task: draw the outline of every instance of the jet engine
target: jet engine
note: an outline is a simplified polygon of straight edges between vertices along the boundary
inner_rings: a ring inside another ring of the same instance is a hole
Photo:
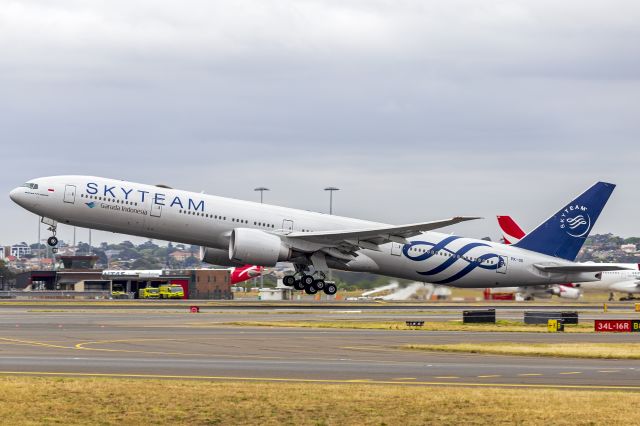
[[[578,288],[571,287],[564,285],[558,285],[553,287],[553,294],[561,298],[576,299],[580,297],[581,293]]]
[[[244,228],[235,228],[232,232],[230,240],[228,257],[234,262],[263,266],[275,266],[278,261],[284,261],[291,258],[291,249],[285,245],[277,235],[270,234],[260,230]]]
[[[207,248],[209,247],[201,248],[200,253],[200,260],[203,262],[214,265],[225,266],[243,266],[242,263],[235,262],[229,259],[229,251],[213,248]]]

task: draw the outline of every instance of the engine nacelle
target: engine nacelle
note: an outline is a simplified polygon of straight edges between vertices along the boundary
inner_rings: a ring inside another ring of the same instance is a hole
[[[275,266],[278,261],[283,261],[291,259],[291,249],[284,244],[278,236],[259,230],[244,228],[235,228],[232,232],[230,242],[228,256],[233,262],[263,266]]]
[[[581,296],[581,291],[577,288],[567,286],[563,285],[558,285],[553,287],[553,294],[559,297],[564,298],[573,299],[577,299]]]
[[[229,251],[213,248],[201,248],[200,255],[200,260],[203,262],[214,265],[225,266],[243,266],[243,264],[233,261],[229,259]]]

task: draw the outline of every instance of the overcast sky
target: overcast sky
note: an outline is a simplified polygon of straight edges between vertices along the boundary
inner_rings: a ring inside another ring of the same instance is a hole
[[[0,129],[2,160],[0,194],[31,178],[59,174],[87,174],[151,183],[257,201],[256,186],[267,186],[266,202],[310,210],[328,211],[328,195],[321,190],[330,184],[342,189],[334,198],[335,213],[396,224],[439,219],[456,215],[480,215],[488,219],[447,229],[464,236],[497,238],[496,214],[512,214],[528,231],[598,179],[619,184],[593,232],[640,236],[638,217],[640,176],[640,3],[636,1],[480,1],[353,0],[331,1],[281,0],[177,1],[0,0]],[[35,242],[37,217],[16,206],[6,196],[0,204],[0,243]],[[96,231],[94,241],[129,238]],[[69,238],[70,230],[62,228],[59,236]]]

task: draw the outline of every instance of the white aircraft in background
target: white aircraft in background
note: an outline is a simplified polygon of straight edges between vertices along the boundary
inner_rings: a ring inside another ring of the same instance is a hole
[[[570,202],[519,242],[510,246],[492,242],[438,233],[429,231],[476,218],[462,217],[397,226],[173,189],[163,185],[154,186],[91,176],[54,176],[34,179],[10,192],[10,198],[24,208],[40,216],[54,234],[47,241],[52,247],[57,244],[56,232],[58,223],[203,246],[203,262],[228,266],[254,265],[272,267],[280,260],[294,263],[296,274],[284,276],[283,283],[313,295],[320,290],[333,295],[337,290],[335,284],[325,282],[325,273],[331,268],[349,271],[366,272],[415,281],[471,288],[541,285],[557,283],[600,281],[603,271],[622,269],[617,266],[586,265],[572,262],[616,185],[598,182]],[[566,223],[579,217],[589,219],[567,228]]]
[[[558,284],[549,286],[515,287],[508,289],[500,289],[504,293],[512,292],[521,294],[525,297],[549,297],[553,295],[570,298],[578,298],[583,290],[596,292],[610,291],[609,300],[613,300],[613,292],[625,292],[629,296],[620,300],[632,300],[634,294],[640,293],[640,265],[636,263],[598,263],[588,262],[585,264],[594,264],[606,266],[618,266],[627,270],[609,271],[603,272],[601,282],[582,282],[566,284]],[[503,234],[503,238],[506,244],[516,243],[525,237],[526,233],[522,229],[510,216],[498,216],[498,222]]]
[[[361,294],[362,297],[365,297],[374,296],[380,293],[387,292],[391,292],[396,290],[401,287],[397,281],[394,281],[389,284],[385,285],[366,291]]]

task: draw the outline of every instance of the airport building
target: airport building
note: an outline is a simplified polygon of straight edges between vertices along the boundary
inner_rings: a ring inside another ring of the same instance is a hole
[[[234,295],[231,291],[230,274],[228,270],[205,269],[195,269],[191,270],[144,270],[138,271],[116,270],[107,270],[102,272],[102,277],[110,281],[113,291],[122,292],[128,294],[134,294],[134,297],[138,297],[140,289],[170,284],[183,286],[184,299],[232,299]]]
[[[63,267],[56,270],[35,270],[18,273],[12,286],[11,297],[33,297],[37,294],[42,297],[83,297],[110,298],[116,291],[121,297],[133,299],[139,298],[140,290],[149,287],[159,287],[163,285],[180,285],[183,289],[183,299],[233,299],[231,288],[230,272],[225,269],[152,270],[102,270],[95,267],[98,256],[72,256],[57,256]]]
[[[10,254],[15,257],[20,258],[26,255],[30,255],[31,253],[31,248],[25,243],[22,243],[14,245],[11,248],[11,252]]]

